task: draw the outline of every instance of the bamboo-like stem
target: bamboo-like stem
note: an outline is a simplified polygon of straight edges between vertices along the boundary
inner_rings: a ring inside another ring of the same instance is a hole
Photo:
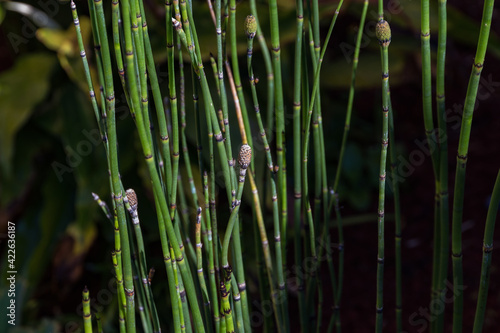
[[[236,0],[229,0],[229,26],[230,34],[231,56],[232,72],[234,79],[235,84],[242,117],[244,124],[246,133],[251,134],[246,105],[241,82],[239,70],[239,66],[237,49],[236,30]],[[253,146],[252,138],[250,134],[247,138],[249,146]]]
[[[167,274],[167,278],[169,290],[171,306],[173,318],[173,325],[175,333],[179,333],[182,331],[181,326],[181,319],[182,313],[178,305],[178,294],[175,282],[176,273],[174,273],[172,259],[170,252],[168,241],[168,238],[165,225],[166,225],[163,213],[161,210],[158,200],[155,200],[156,212],[157,212],[159,232],[160,238],[163,257]],[[168,219],[169,215],[166,215]]]
[[[256,32],[256,37],[258,41],[263,55],[266,72],[267,82],[267,105],[266,109],[267,111],[266,128],[269,134],[267,135],[271,135],[273,128],[273,115],[274,115],[272,111],[274,107],[274,77],[273,66],[271,57],[265,37],[263,33],[259,22],[257,8],[256,4],[256,0],[250,0],[250,10],[255,19],[257,29]],[[255,166],[255,170],[256,174],[260,174],[266,162]],[[266,183],[270,182],[271,175],[267,174],[266,178]],[[258,188],[263,188],[263,184],[264,178],[263,178],[261,184],[260,182]],[[271,137],[268,139],[271,140]]]
[[[215,3],[216,10],[215,14],[216,20],[217,48],[217,61],[218,79],[218,83],[220,94],[220,98],[223,118],[222,122],[224,126],[221,123],[221,128],[224,128],[226,139],[225,141],[226,151],[228,155],[228,164],[230,169],[231,179],[231,188],[236,185],[236,179],[234,175],[234,161],[232,157],[230,133],[227,98],[224,79],[224,56],[221,23],[221,0],[216,0]],[[229,197],[230,201],[233,197]]]
[[[399,186],[397,176],[397,165],[398,167],[395,143],[394,122],[394,116],[392,106],[389,99],[390,106],[389,115],[389,151],[391,175],[391,188],[393,193],[395,216],[395,271],[396,269],[395,278],[395,304],[396,326],[396,332],[402,332],[402,269],[401,246],[402,239],[401,220],[401,212],[400,201]]]
[[[182,278],[178,269],[177,268],[176,260],[174,259],[172,261],[172,265],[174,276],[174,280],[177,292],[177,296],[180,318],[180,326],[182,332],[192,332],[191,322],[189,312],[188,305],[186,301],[185,292],[184,286],[182,282]],[[171,257],[175,259],[175,254],[172,247],[170,249]]]
[[[441,280],[441,274],[444,268],[439,266],[444,259],[441,255],[442,244],[441,240],[444,236],[442,232],[442,225],[440,221],[440,211],[441,207],[439,197],[439,193],[441,186],[440,182],[439,161],[436,136],[432,112],[432,83],[430,41],[430,37],[429,0],[423,0],[421,3],[421,46],[422,68],[422,96],[424,124],[427,141],[431,152],[431,157],[435,181],[435,215],[434,223],[438,226],[434,229],[438,232],[435,233],[433,265],[433,275],[431,293],[431,304],[437,299],[444,286],[444,280]],[[435,307],[431,307],[431,315],[436,319],[431,324],[431,332],[442,332],[444,321],[444,311],[436,312]]]
[[[132,252],[132,260],[134,276],[133,276],[137,300],[137,307],[141,324],[144,331],[147,332],[153,332],[152,321],[150,318],[150,313],[149,308],[147,302],[145,298],[144,291],[139,277],[140,271],[139,265],[137,261],[137,253],[135,247],[133,243],[131,243],[133,249]],[[128,232],[132,233],[131,228]]]
[[[355,85],[357,69],[359,61],[359,57],[360,47],[364,29],[367,11],[369,2],[364,0],[362,12],[360,19],[353,58],[353,63],[351,73],[351,81],[348,100],[344,129],[336,172],[333,188],[333,194],[335,202],[335,210],[338,222],[339,244],[339,259],[338,282],[336,307],[336,311],[337,325],[340,326],[339,315],[339,311],[341,295],[342,291],[344,251],[343,250],[343,233],[340,212],[338,208],[338,187],[343,164],[343,160],[348,136],[350,130],[350,126],[355,90]]]
[[[287,210],[286,203],[287,187],[286,180],[284,176],[284,172],[285,148],[283,144],[285,134],[283,89],[281,68],[279,26],[277,0],[269,0],[269,8],[271,32],[272,57],[273,61],[273,67],[275,78],[275,100],[276,134],[277,166],[277,176],[278,194],[279,206],[281,210],[281,226],[285,226],[287,221],[282,219],[286,214]],[[288,314],[288,310],[284,308],[287,303],[287,296],[282,263],[282,258],[276,258],[280,261],[277,264],[278,288],[280,291],[282,302],[281,311]],[[283,250],[275,255],[282,256],[287,252],[281,241],[278,245],[283,246]],[[288,332],[289,322],[283,322],[283,331]],[[279,234],[274,237],[280,237]]]
[[[388,133],[390,100],[389,81],[388,49],[391,39],[391,32],[389,24],[383,18],[377,23],[376,30],[377,38],[381,47],[382,79],[382,123],[381,154],[380,162],[379,185],[378,223],[378,243],[377,266],[376,328],[376,332],[382,332],[383,326],[383,283],[385,250],[384,227],[385,201],[386,169],[387,155],[387,151],[389,143],[389,138]]]
[[[90,303],[89,292],[86,286],[85,287],[82,293],[83,314],[84,326],[84,332],[87,333],[92,333],[93,329],[92,328],[91,316]]]
[[[349,93],[343,136],[337,165],[335,178],[333,187],[334,193],[337,193],[342,167],[343,160],[348,136],[350,129],[350,124],[352,113],[353,103],[355,91],[355,86],[356,76],[359,59],[360,46],[363,35],[364,27],[368,5],[368,0],[364,0],[363,7],[359,25],[358,30],[353,58],[352,62],[353,61],[351,73],[351,81]]]
[[[235,332],[233,319],[231,307],[229,301],[229,291],[227,290],[226,283],[224,283],[221,279],[220,286],[220,291],[222,298],[222,310],[224,314],[225,327],[225,331],[223,332],[231,333]]]
[[[110,211],[108,205],[107,206],[106,202],[102,201],[98,195],[94,193],[92,193],[93,198],[98,204],[108,220],[112,223],[113,223],[113,218]]]
[[[462,332],[463,296],[462,288],[463,282],[462,259],[462,221],[465,181],[466,167],[473,113],[482,70],[484,65],[485,55],[488,44],[488,40],[490,32],[494,4],[494,0],[485,0],[477,49],[470,77],[463,111],[462,122],[458,147],[453,207],[452,230],[452,249],[453,279],[454,293],[455,297],[453,311],[453,332],[456,333]]]
[[[447,32],[447,19],[446,0],[440,0],[438,3],[438,17],[439,15],[437,60],[436,73],[436,104],[438,128],[436,136],[436,141],[439,147],[438,161],[439,179],[439,187],[438,191],[439,197],[439,232],[435,237],[439,236],[439,251],[440,257],[438,281],[436,283],[441,284],[440,297],[444,297],[446,292],[444,284],[448,277],[449,255],[449,217],[448,184],[448,155],[446,119],[445,100],[445,66],[446,54]]]
[[[143,20],[143,33],[145,46],[146,62],[147,70],[149,74],[150,82],[158,121],[161,145],[166,175],[174,175],[171,177],[164,177],[166,181],[168,193],[172,193],[172,185],[173,187],[172,179],[176,173],[174,169],[172,172],[172,160],[169,135],[167,128],[167,121],[165,117],[165,111],[157,77],[151,44],[149,37],[146,19],[142,0],[139,1],[141,13]],[[169,93],[173,93],[170,87],[170,70],[169,72]],[[175,85],[173,89],[174,96],[175,94]],[[174,161],[175,159],[175,149],[174,151]],[[167,48],[170,53],[170,48]],[[167,46],[168,44],[168,37],[167,39]]]
[[[118,218],[116,214],[114,216],[114,246],[113,257],[116,257],[116,264],[113,258],[113,263],[115,266],[115,275],[117,282],[118,301],[123,314],[124,316],[127,311],[126,306],[126,298],[125,291],[123,287],[123,273],[122,258],[121,243],[119,225]],[[123,324],[125,324],[125,318],[123,315],[122,319],[123,319]]]
[[[209,234],[208,238],[209,264],[209,275],[211,298],[212,306],[215,325],[215,332],[218,333],[220,328],[220,323],[219,306],[218,295],[216,285],[215,267],[214,258],[214,243],[212,239],[211,223],[210,212],[209,195],[208,184],[208,176],[205,170],[203,178],[204,189],[205,203],[205,214],[207,223],[207,227]]]
[[[238,160],[240,167],[238,183],[238,191],[236,197],[235,205],[232,210],[226,230],[223,243],[222,250],[222,265],[225,270],[229,267],[228,258],[228,252],[229,244],[233,230],[234,225],[237,220],[239,209],[241,204],[241,200],[247,169],[250,163],[251,159],[251,149],[249,145],[243,145],[240,150]]]
[[[123,60],[122,51],[120,43],[120,20],[121,22],[120,13],[120,5],[118,0],[112,0],[112,27],[113,41],[115,57],[118,69],[118,73],[122,87],[126,96],[127,101],[129,101],[129,97],[128,92],[126,88],[126,84],[124,68]]]
[[[166,14],[167,62],[168,67],[169,95],[170,105],[172,116],[172,135],[173,139],[172,160],[172,178],[170,188],[171,219],[172,218],[175,210],[176,186],[178,169],[179,159],[179,140],[177,98],[175,84],[175,69],[174,65],[175,61],[174,56],[174,43],[173,36],[174,34],[172,25],[170,23],[170,19],[172,16],[172,3],[168,0],[165,2]]]
[[[483,326],[486,308],[487,299],[493,248],[493,240],[495,223],[500,202],[500,172],[499,170],[492,193],[486,220],[483,242],[483,250],[481,270],[479,289],[475,315],[473,329],[473,333],[479,333],[483,331]]]
[[[102,323],[101,316],[100,312],[97,312],[95,315],[96,320],[97,324],[97,333],[103,333]]]
[[[158,331],[160,326],[158,315],[146,273],[147,267],[145,249],[138,213],[138,205],[137,196],[133,189],[128,189],[124,198],[124,203],[131,217],[137,244],[138,268],[137,273],[141,281],[142,290],[145,306],[147,307],[146,311],[150,312],[153,322],[153,327],[154,331]]]
[[[210,302],[204,275],[203,270],[202,250],[201,233],[201,227],[202,211],[201,207],[198,207],[197,213],[195,235],[196,239],[197,269],[198,280],[200,285],[200,287],[202,294],[202,298],[204,302],[204,308],[206,313],[208,313],[210,306]]]
[[[82,37],[80,24],[79,20],[78,15],[74,1],[71,1],[71,7],[74,25],[76,30],[77,35],[77,39],[82,60],[85,72],[86,79],[89,91],[89,94],[94,112],[101,135],[102,137],[104,134],[105,129],[101,127],[101,119],[92,81],[90,70],[84,46]],[[107,151],[107,141],[105,141],[105,148]],[[106,213],[106,217],[111,214]],[[102,209],[101,203],[98,202]]]
[[[317,227],[319,227],[320,213],[321,212],[323,173],[319,171],[322,170],[324,152],[322,150],[322,130],[320,134],[319,120],[321,117],[321,107],[320,92],[318,88],[316,92],[312,118],[312,123],[314,158],[314,167],[316,171],[314,174],[314,210],[313,219]],[[320,54],[321,45],[319,33],[319,7],[318,0],[314,0],[312,3],[312,29],[309,29],[310,45],[312,65],[313,72],[315,73],[317,68]],[[320,74],[318,71],[318,77],[314,79],[320,80]],[[326,223],[324,223],[323,228],[326,228]],[[324,214],[324,218],[326,219],[326,214]],[[317,287],[321,287],[319,283]]]
[[[125,316],[126,302],[123,286],[123,280],[122,276],[121,265],[118,260],[116,251],[112,251],[112,259],[115,273],[115,277],[117,284],[118,300],[119,322],[119,327],[120,333],[126,332],[125,320]],[[116,232],[118,235],[115,239],[117,238],[119,239],[119,232]],[[117,225],[117,220],[116,223]]]
[[[303,17],[303,0],[296,0],[296,33],[294,67],[293,123],[293,129],[294,185],[294,246],[295,264],[298,268],[302,262],[301,245],[302,241],[301,232],[301,198],[302,194],[301,181],[301,148],[300,144],[301,124],[301,93],[302,55]],[[304,331],[306,326],[307,320],[305,297],[304,282],[302,278],[297,276],[300,323],[301,330]]]
[[[243,333],[245,332],[244,322],[241,301],[241,296],[239,292],[239,288],[233,273],[231,280],[231,286],[233,298],[232,299],[234,305],[235,311],[235,315],[237,326],[237,331]]]

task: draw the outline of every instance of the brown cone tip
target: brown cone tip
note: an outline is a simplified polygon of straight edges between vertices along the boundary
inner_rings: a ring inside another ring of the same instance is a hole
[[[137,207],[137,196],[134,190],[133,189],[129,189],[126,191],[126,195],[128,200],[131,207]]]
[[[379,42],[382,46],[387,46],[390,44],[391,40],[391,30],[388,22],[384,20],[380,20],[377,24],[376,27],[376,36]]]
[[[251,161],[252,151],[252,150],[250,146],[246,144],[244,144],[240,149],[239,155],[238,158],[238,162],[240,166],[240,167],[245,169],[248,168],[249,165]]]

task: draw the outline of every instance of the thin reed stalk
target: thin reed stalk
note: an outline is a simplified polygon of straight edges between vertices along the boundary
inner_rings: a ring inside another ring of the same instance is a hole
[[[448,279],[449,253],[449,248],[450,244],[449,237],[449,217],[448,184],[448,156],[446,119],[445,100],[445,70],[446,54],[447,32],[447,17],[446,0],[440,0],[438,6],[438,14],[439,18],[438,25],[438,45],[436,67],[436,104],[438,128],[437,127],[436,141],[439,147],[439,152],[437,155],[438,160],[439,180],[438,194],[439,204],[439,232],[434,236],[439,238],[439,253],[440,257],[438,279],[436,283],[441,284],[441,297],[444,296],[445,290],[442,285]],[[437,247],[434,252],[438,252]]]
[[[435,181],[435,217],[434,221],[435,227],[433,265],[433,275],[431,291],[431,303],[435,301],[443,290],[444,280],[441,280],[443,269],[440,265],[443,260],[441,256],[441,251],[443,244],[441,241],[444,236],[440,219],[441,204],[439,192],[441,187],[440,181],[439,162],[435,129],[432,112],[432,84],[430,39],[431,35],[430,26],[429,0],[423,0],[421,3],[421,45],[422,67],[422,95],[424,126],[427,140],[431,153],[431,157]],[[438,332],[442,331],[444,319],[444,311],[436,311],[435,307],[431,307],[431,313],[436,319],[431,324],[431,332]]]
[[[483,331],[483,327],[486,309],[486,305],[487,299],[493,248],[493,240],[495,223],[500,202],[500,172],[499,170],[492,193],[486,220],[483,242],[483,250],[481,270],[479,289],[475,315],[473,329],[473,333],[479,333]]]
[[[301,245],[302,241],[301,229],[302,201],[301,173],[302,169],[301,160],[301,110],[302,112],[301,97],[302,55],[303,31],[304,21],[303,0],[296,0],[296,34],[295,47],[294,70],[293,119],[293,135],[294,195],[294,248],[295,264],[298,268],[302,261]],[[307,323],[307,317],[304,282],[301,277],[297,277],[300,321],[301,330],[304,331]]]
[[[377,281],[376,304],[376,332],[382,332],[383,328],[383,279],[384,273],[385,243],[384,233],[385,225],[385,200],[386,170],[387,154],[389,142],[389,136],[388,132],[389,128],[390,96],[388,54],[388,50],[391,40],[391,30],[389,24],[383,18],[383,12],[379,12],[380,19],[376,27],[376,35],[380,45],[381,49],[382,77],[382,124],[381,151],[379,181],[378,227],[378,243],[377,266]]]
[[[269,9],[271,32],[271,38],[273,67],[275,78],[275,92],[274,96],[275,100],[275,104],[274,108],[276,120],[276,140],[277,162],[277,183],[278,203],[281,210],[281,228],[280,232],[275,231],[278,288],[282,302],[281,305],[281,312],[283,316],[288,312],[286,287],[284,278],[283,257],[286,252],[286,247],[282,244],[281,235],[286,228],[286,215],[287,211],[286,202],[287,185],[284,175],[285,152],[283,143],[285,134],[284,115],[284,104],[283,93],[281,60],[280,56],[281,52],[280,46],[278,10],[276,0],[269,0]],[[284,319],[282,328],[286,332],[288,331],[289,323]]]
[[[91,318],[90,301],[89,292],[86,286],[85,287],[82,293],[83,316],[84,322],[84,332],[87,333],[93,333]]]
[[[483,70],[485,58],[491,26],[494,3],[494,0],[485,0],[483,10],[480,33],[479,35],[476,53],[470,77],[463,110],[462,122],[458,147],[453,207],[452,226],[452,253],[453,275],[453,286],[455,296],[453,310],[453,332],[456,333],[462,332],[463,308],[463,295],[462,288],[463,284],[462,251],[462,223],[465,183],[466,167],[468,156],[468,152],[472,122],[472,118],[482,70]]]

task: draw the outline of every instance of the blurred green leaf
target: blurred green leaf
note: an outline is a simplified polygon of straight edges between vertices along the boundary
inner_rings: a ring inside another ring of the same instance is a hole
[[[475,48],[479,37],[480,27],[480,22],[473,21],[465,14],[453,7],[449,7],[448,11],[448,33],[451,38],[468,46]],[[500,58],[500,39],[494,30],[491,30],[488,45],[488,50],[498,58]]]
[[[34,107],[44,99],[49,89],[49,80],[55,60],[53,56],[43,53],[36,53],[28,55],[21,56],[16,63],[13,68],[0,74],[0,164],[4,173],[8,176],[11,172],[10,166],[13,151],[13,147],[16,133],[32,114]]]
[[[5,7],[4,9],[2,2],[1,4],[0,2],[0,26],[3,21],[5,17],[6,13]]]

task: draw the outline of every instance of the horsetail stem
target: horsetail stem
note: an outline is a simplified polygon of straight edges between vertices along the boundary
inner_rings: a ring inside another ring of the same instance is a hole
[[[92,333],[93,329],[92,328],[91,316],[90,303],[89,292],[86,286],[85,286],[83,291],[82,294],[83,314],[84,324],[84,332],[87,333]]]
[[[483,331],[483,327],[486,308],[486,304],[487,298],[493,248],[493,238],[496,218],[500,201],[500,172],[499,170],[491,197],[486,220],[483,242],[483,250],[481,270],[479,289],[475,315],[473,329],[473,333],[479,333]]]
[[[435,181],[435,233],[433,265],[433,276],[432,285],[431,302],[439,298],[439,294],[443,292],[445,277],[441,277],[448,268],[440,266],[442,262],[447,262],[441,255],[441,250],[443,246],[447,246],[441,242],[447,236],[443,234],[443,226],[445,221],[441,221],[441,217],[440,210],[445,208],[440,206],[439,193],[441,185],[440,180],[440,164],[438,160],[436,136],[432,113],[432,85],[430,44],[429,1],[425,0],[421,2],[421,36],[422,70],[422,91],[423,113],[426,137],[430,147],[433,168]],[[442,331],[444,319],[444,311],[440,311],[436,313],[435,309],[431,307],[431,312],[437,319],[431,323],[431,332],[435,331],[438,332]]]
[[[438,14],[439,18],[438,25],[438,43],[436,67],[436,104],[438,128],[436,138],[439,148],[438,160],[439,180],[439,232],[436,237],[439,235],[440,254],[439,273],[438,283],[442,283],[447,280],[448,276],[449,256],[449,248],[450,244],[449,235],[449,212],[448,189],[448,156],[446,119],[445,102],[445,65],[447,34],[447,21],[446,0],[440,0],[438,3]],[[441,296],[445,294],[445,289],[441,286]]]
[[[219,306],[218,295],[216,285],[216,281],[214,251],[214,243],[212,237],[211,225],[210,210],[209,194],[208,183],[208,175],[205,170],[203,177],[203,179],[205,202],[205,213],[209,235],[208,239],[209,263],[209,275],[211,296],[213,313],[214,317],[215,327],[215,332],[219,332],[220,324]],[[218,241],[218,237],[214,240]]]
[[[280,47],[279,24],[277,4],[277,0],[269,0],[269,12],[270,18],[273,67],[275,78],[275,92],[274,96],[275,100],[276,134],[277,168],[277,180],[278,196],[276,200],[282,199],[277,203],[281,210],[281,229],[287,223],[283,218],[286,214],[287,209],[286,204],[286,187],[287,189],[286,179],[284,176],[284,164],[285,160],[284,141],[285,132],[284,117],[284,103],[280,55],[281,51]],[[287,252],[281,241],[280,233],[275,233],[275,240],[280,247],[283,246],[283,249],[277,250],[277,266],[278,286],[283,302],[281,305],[281,313],[289,312],[285,307],[287,297],[286,292],[286,287],[283,274],[284,269],[282,264],[283,260],[283,255]],[[283,322],[283,328],[285,332],[288,331],[288,322]]]
[[[395,267],[396,271],[395,276],[396,281],[395,284],[396,293],[395,298],[396,332],[402,332],[402,269],[401,246],[402,239],[401,220],[401,213],[399,187],[397,176],[397,168],[398,164],[396,156],[394,122],[394,118],[392,104],[390,104],[389,117],[389,152],[391,176],[395,215]]]
[[[231,237],[234,225],[237,220],[239,209],[241,204],[241,200],[247,169],[250,163],[252,154],[252,148],[248,145],[242,145],[238,157],[238,163],[240,168],[238,182],[238,190],[236,198],[235,205],[232,210],[225,234],[222,249],[222,265],[225,270],[229,266],[228,259],[228,252],[229,244]]]
[[[123,281],[121,267],[121,263],[119,259],[118,260],[118,255],[116,251],[112,251],[112,259],[115,273],[115,277],[117,285],[118,299],[119,324],[120,333],[126,332],[125,319],[126,304],[126,300],[123,287]]]
[[[95,314],[97,325],[97,333],[103,333],[102,323],[101,316],[100,312],[98,312]]]
[[[221,280],[220,283],[220,291],[222,299],[222,309],[224,314],[225,326],[225,332],[229,333],[233,333],[235,332],[234,325],[231,308],[229,301],[229,292],[227,289],[226,284],[225,282]],[[228,265],[226,269],[230,269]]]
[[[145,305],[150,313],[153,320],[154,331],[158,331],[160,326],[156,308],[147,275],[146,276],[147,267],[145,249],[138,213],[138,202],[136,193],[132,188],[125,191],[126,195],[124,201],[125,205],[132,219],[136,240],[138,252],[138,274],[141,280],[142,291],[141,291],[145,300]]]
[[[301,232],[302,191],[301,182],[301,148],[300,144],[301,124],[301,109],[302,111],[301,96],[302,56],[302,41],[304,20],[303,15],[303,1],[296,0],[296,34],[295,47],[294,70],[294,83],[293,106],[293,148],[294,194],[294,245],[295,265],[299,266],[302,261],[301,246],[302,241]],[[304,282],[301,277],[297,277],[300,320],[301,331],[305,329],[307,321]]]
[[[463,284],[462,253],[462,220],[464,196],[466,166],[467,162],[471,128],[472,122],[472,118],[482,70],[483,70],[485,57],[491,26],[494,3],[494,0],[485,0],[478,43],[470,78],[463,110],[462,122],[458,146],[453,208],[452,227],[452,250],[453,280],[454,292],[456,296],[453,309],[453,332],[456,333],[462,332],[463,304],[463,292],[460,291]]]
[[[198,207],[197,212],[195,232],[196,242],[197,266],[197,270],[198,280],[200,284],[200,288],[201,290],[204,303],[204,308],[207,312],[210,306],[210,302],[206,285],[205,280],[203,269],[202,248],[203,245],[201,241],[201,227],[202,211],[201,207]]]
[[[110,222],[113,222],[113,218],[111,215],[111,213],[107,204],[105,203],[107,202],[102,201],[98,195],[92,192],[93,199],[96,201],[102,210],[106,217]]]
[[[378,216],[378,244],[377,267],[376,328],[376,332],[382,332],[383,326],[383,285],[384,263],[384,246],[385,248],[384,231],[385,199],[386,167],[387,155],[387,150],[389,143],[388,131],[390,100],[389,81],[388,48],[391,41],[391,30],[388,22],[382,19],[376,24],[376,35],[381,47],[382,73],[382,130],[380,167],[379,180],[379,193]]]

